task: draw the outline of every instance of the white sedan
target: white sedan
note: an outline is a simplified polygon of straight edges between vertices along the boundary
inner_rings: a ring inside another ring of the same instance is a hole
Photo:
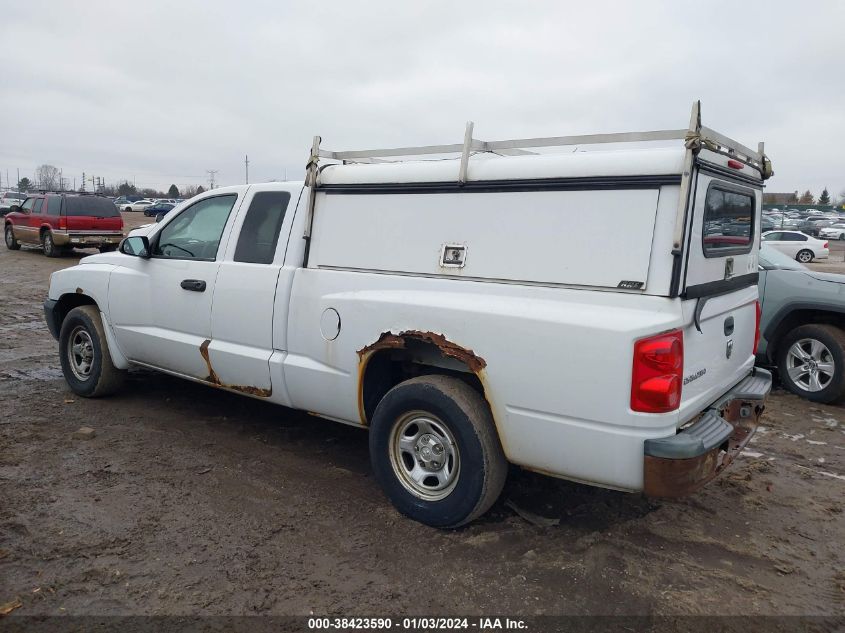
[[[816,239],[798,231],[769,231],[762,234],[762,241],[778,250],[802,263],[807,263],[815,259],[827,259],[829,255],[828,241],[821,239]]]
[[[845,240],[845,223],[837,223],[827,227],[823,228],[819,230],[819,237],[823,239],[830,239]]]
[[[143,211],[148,206],[155,204],[150,200],[145,199],[132,202],[120,206],[121,210],[128,212],[139,211]]]

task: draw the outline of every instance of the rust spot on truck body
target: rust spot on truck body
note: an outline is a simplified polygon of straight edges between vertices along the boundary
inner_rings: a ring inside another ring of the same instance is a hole
[[[359,357],[358,374],[358,398],[359,418],[365,427],[368,423],[364,398],[364,380],[367,364],[374,353],[384,350],[397,350],[406,349],[409,342],[420,342],[434,345],[444,357],[455,359],[463,363],[484,383],[483,371],[486,366],[486,361],[471,350],[451,342],[442,334],[431,332],[415,330],[408,330],[395,334],[389,331],[383,332],[375,342],[364,347],[357,351]]]
[[[224,388],[246,394],[264,398],[270,397],[272,393],[272,389],[268,389],[246,385],[230,385],[222,382],[214,370],[211,363],[208,348],[212,341],[207,339],[200,345],[200,353],[208,369],[208,376],[202,380],[214,386]]]
[[[458,345],[450,341],[443,335],[437,333],[413,330],[409,330],[396,334],[389,332],[382,333],[377,341],[363,348],[357,352],[362,360],[373,352],[384,349],[405,349],[408,340],[412,340],[435,345],[444,356],[455,359],[465,364],[472,372],[476,374],[486,367],[486,362],[471,350]]]

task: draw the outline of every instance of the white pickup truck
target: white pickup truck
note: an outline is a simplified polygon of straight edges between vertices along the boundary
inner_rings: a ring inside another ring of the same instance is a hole
[[[406,515],[432,526],[455,527],[482,515],[500,495],[510,463],[545,474],[604,487],[659,496],[686,495],[714,477],[734,458],[753,434],[771,384],[771,374],[753,367],[759,317],[756,286],[762,185],[772,169],[761,144],[755,152],[701,125],[697,103],[688,130],[484,142],[473,138],[470,123],[463,144],[344,152],[325,151],[316,137],[304,181],[224,187],[197,196],[158,222],[127,237],[118,252],[91,256],[52,276],[44,314],[58,345],[65,377],[74,393],[94,398],[115,392],[129,366],[142,366],[370,429],[371,467],[389,499]],[[614,143],[613,149],[539,154],[534,148]]]

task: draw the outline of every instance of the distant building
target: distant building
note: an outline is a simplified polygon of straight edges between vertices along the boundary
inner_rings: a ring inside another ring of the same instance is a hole
[[[781,205],[796,204],[799,199],[798,191],[790,193],[763,193],[763,204],[772,205]]]

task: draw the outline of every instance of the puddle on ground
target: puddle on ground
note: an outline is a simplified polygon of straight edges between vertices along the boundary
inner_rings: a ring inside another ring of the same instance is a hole
[[[41,381],[52,380],[64,377],[61,368],[57,367],[41,367],[37,368],[23,370],[11,369],[4,369],[0,370],[0,381],[7,380]]]

